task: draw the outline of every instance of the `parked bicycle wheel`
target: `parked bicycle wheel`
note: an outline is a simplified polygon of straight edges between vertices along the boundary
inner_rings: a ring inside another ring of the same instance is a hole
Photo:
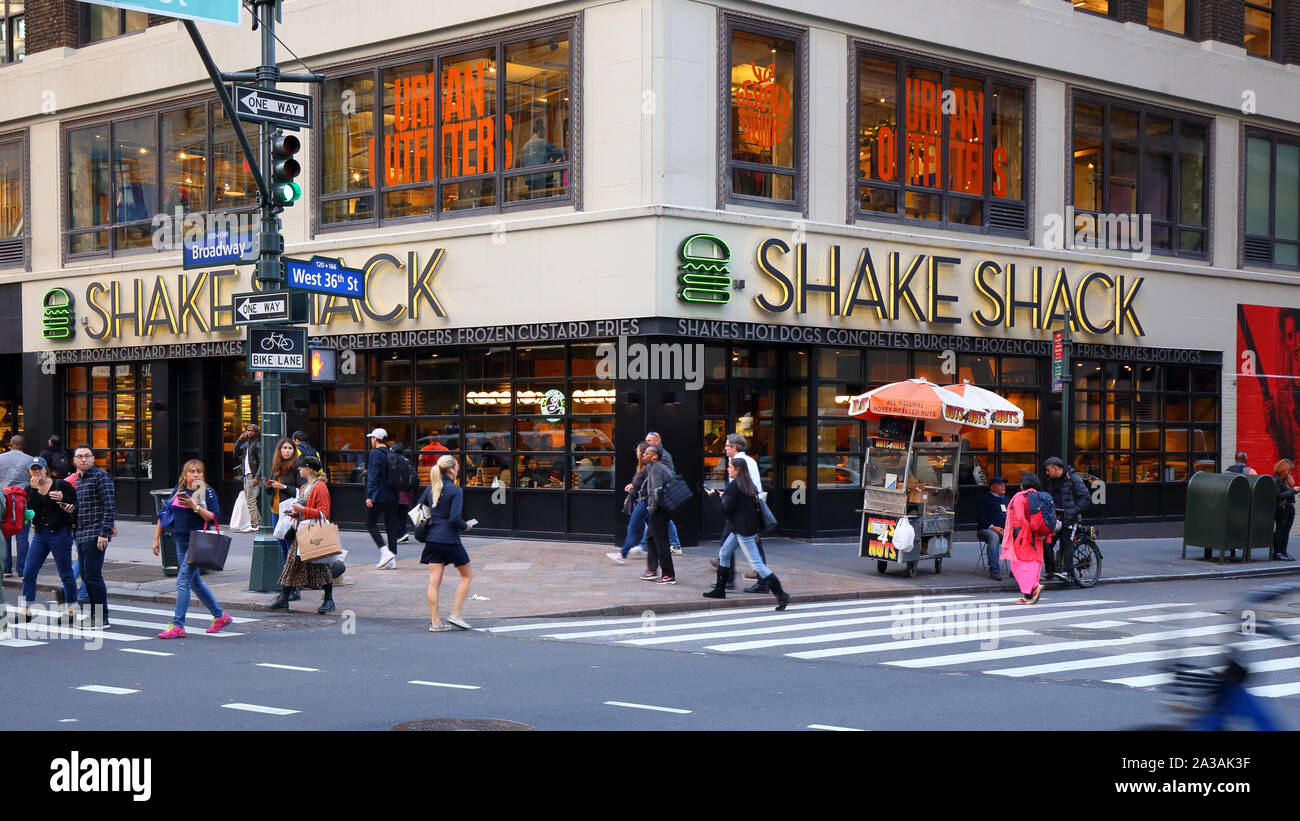
[[[1095,585],[1100,577],[1102,556],[1097,545],[1092,540],[1081,540],[1074,543],[1074,551],[1075,573],[1081,587],[1089,588]]]

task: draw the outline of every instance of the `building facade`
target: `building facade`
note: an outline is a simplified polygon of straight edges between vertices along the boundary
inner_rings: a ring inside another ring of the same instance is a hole
[[[365,299],[312,296],[310,334],[323,370],[286,379],[285,430],[303,429],[328,462],[340,522],[361,521],[365,432],[383,426],[426,466],[444,450],[461,457],[468,502],[486,533],[614,539],[635,444],[651,429],[661,432],[681,474],[696,487],[721,484],[724,434],[746,434],[786,534],[814,539],[857,532],[865,424],[847,417],[848,396],[911,375],[945,384],[967,380],[1007,395],[1027,412],[1024,430],[969,434],[959,481],[971,491],[998,473],[1012,482],[1062,450],[1062,394],[1052,391],[1052,332],[1070,324],[1072,354],[1066,459],[1104,485],[1101,521],[1181,519],[1188,477],[1223,468],[1244,444],[1261,473],[1300,442],[1292,390],[1300,293],[1300,3],[935,0],[880,2],[502,1],[463,5],[397,0],[287,0],[279,36],[325,82],[296,90],[315,96],[316,126],[302,133],[305,197],[282,214],[288,256],[331,256],[365,272]],[[0,307],[1,419],[33,440],[91,441],[118,482],[123,510],[143,515],[186,458],[201,457],[229,500],[237,490],[233,440],[260,408],[230,296],[255,289],[251,265],[182,270],[177,237],[203,217],[204,231],[251,212],[256,198],[232,130],[179,23],[60,2],[27,2],[25,58],[0,68]],[[224,72],[255,65],[258,39],[244,30],[207,28],[204,36]],[[720,531],[719,514],[702,499],[678,518],[688,544]]]

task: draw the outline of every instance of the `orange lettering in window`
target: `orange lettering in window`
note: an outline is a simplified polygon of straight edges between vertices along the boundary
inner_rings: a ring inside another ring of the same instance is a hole
[[[877,167],[877,177],[883,181],[893,181],[896,173],[896,148],[895,135],[893,129],[887,126],[883,126],[878,130],[876,151]]]
[[[744,141],[755,145],[764,150],[771,150],[784,139],[790,129],[792,112],[792,100],[789,93],[775,81],[775,63],[762,67],[750,63],[753,79],[741,82],[732,93],[737,112],[737,125]]]
[[[1006,148],[998,147],[993,150],[993,195],[999,197],[1006,197],[1008,188],[1007,170],[1008,154]]]

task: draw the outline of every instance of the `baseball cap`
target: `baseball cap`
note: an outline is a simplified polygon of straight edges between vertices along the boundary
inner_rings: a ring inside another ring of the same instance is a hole
[[[48,468],[48,465],[45,459],[41,457],[34,457],[29,465],[29,470],[34,467]]]
[[[388,436],[387,432],[385,429],[377,427],[367,435],[367,438],[376,438],[386,440]]]

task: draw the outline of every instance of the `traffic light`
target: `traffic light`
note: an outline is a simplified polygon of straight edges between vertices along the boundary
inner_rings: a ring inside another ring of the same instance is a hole
[[[292,157],[301,149],[301,141],[293,135],[277,134],[273,137],[270,187],[273,204],[280,206],[290,206],[302,196],[301,187],[292,180],[301,173],[301,164]]]

